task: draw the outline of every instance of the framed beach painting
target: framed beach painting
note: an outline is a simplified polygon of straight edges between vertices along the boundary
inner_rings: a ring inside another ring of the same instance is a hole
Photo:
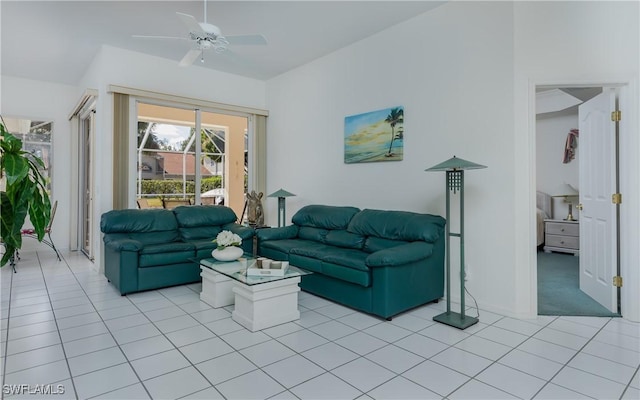
[[[344,162],[348,164],[383,161],[399,161],[403,159],[403,141],[404,135],[403,126],[404,108],[400,106],[345,117],[344,144]]]

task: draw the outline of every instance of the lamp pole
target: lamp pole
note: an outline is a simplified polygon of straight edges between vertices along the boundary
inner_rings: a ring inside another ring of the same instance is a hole
[[[446,283],[447,305],[446,312],[433,317],[434,321],[443,323],[460,329],[464,329],[478,322],[478,318],[465,316],[465,285],[464,281],[465,277],[464,267],[465,263],[464,248],[464,170],[469,169],[477,169],[486,168],[486,166],[474,163],[455,157],[425,170],[429,172],[436,171],[446,171],[446,226],[445,230],[446,236]],[[460,313],[451,312],[451,285],[450,281],[451,257],[450,237],[459,237],[460,243],[460,296],[461,308]],[[460,223],[459,232],[455,233],[451,232],[450,215],[451,190],[454,194],[459,191]]]

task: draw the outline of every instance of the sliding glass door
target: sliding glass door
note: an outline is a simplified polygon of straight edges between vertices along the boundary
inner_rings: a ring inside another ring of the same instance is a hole
[[[178,205],[195,204],[226,204],[233,208],[238,216],[242,214],[244,203],[244,195],[248,179],[247,161],[248,157],[247,139],[248,125],[248,116],[227,114],[170,105],[160,104],[139,100],[137,104],[136,127],[137,125],[135,174],[136,186],[136,201],[139,208],[172,208]]]

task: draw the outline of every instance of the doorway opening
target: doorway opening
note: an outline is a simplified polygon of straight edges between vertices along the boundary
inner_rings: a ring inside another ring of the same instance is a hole
[[[536,86],[536,211],[538,315],[619,316],[620,308],[619,301],[610,302],[609,295],[619,296],[619,289],[609,287],[611,273],[619,275],[617,248],[617,233],[618,219],[615,214],[616,205],[606,204],[605,198],[616,192],[619,185],[617,162],[617,135],[608,136],[612,120],[607,121],[610,112],[616,109],[617,103],[609,105],[608,99],[617,99],[617,91],[599,86],[580,87]],[[583,218],[582,207],[594,197],[603,198],[605,217],[595,216],[591,202]],[[595,286],[590,281],[603,281]]]

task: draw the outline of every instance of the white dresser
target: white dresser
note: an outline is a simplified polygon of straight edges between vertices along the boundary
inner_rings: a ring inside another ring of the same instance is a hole
[[[544,251],[548,253],[553,251],[571,253],[577,256],[579,255],[579,221],[570,221],[546,219],[545,221],[545,240]]]

